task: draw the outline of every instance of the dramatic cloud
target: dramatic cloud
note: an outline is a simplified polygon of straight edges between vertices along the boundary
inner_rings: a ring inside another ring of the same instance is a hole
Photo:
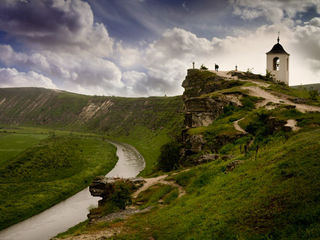
[[[0,29],[25,41],[32,45],[46,50],[51,49],[55,51],[68,52],[72,51],[77,53],[81,52],[90,53],[99,56],[108,56],[112,51],[113,42],[108,33],[104,25],[99,23],[94,23],[94,17],[89,4],[79,0],[42,0],[22,1],[15,0],[11,1],[0,1]]]
[[[264,74],[266,66],[266,54],[276,42],[277,32],[281,31],[281,43],[291,55],[290,66],[290,85],[319,82],[320,70],[320,16],[320,0],[259,0],[255,1],[245,0],[214,1],[210,0],[192,1],[156,1],[94,0],[90,1],[78,0],[2,0],[0,4],[0,67],[1,71],[0,86],[37,86],[57,88],[87,94],[132,96],[169,95],[181,94],[183,90],[181,84],[193,61],[198,69],[203,64],[213,70],[215,62],[220,65],[220,70],[231,70],[237,65],[239,70],[245,71],[249,69],[256,73]]]
[[[241,18],[251,20],[260,17],[264,17],[268,20],[274,23],[278,23],[282,21],[285,17],[292,18],[296,17],[297,13],[306,12],[309,8],[314,7],[317,9],[318,13],[320,12],[320,0],[289,0],[291,1],[285,0],[254,0],[256,1],[248,0],[230,0],[230,3],[233,5],[234,9],[233,13],[241,17]]]
[[[42,75],[32,71],[26,72],[18,72],[16,69],[12,68],[0,68],[0,87],[40,87],[53,89],[56,88],[56,87],[49,78],[46,77]]]
[[[120,89],[124,86],[121,81],[121,72],[115,64],[102,58],[95,57],[85,58],[70,54],[55,53],[50,51],[44,51],[31,54],[27,54],[16,52],[8,45],[0,45],[0,61],[8,67],[12,67],[18,65],[24,68],[30,68],[42,73],[51,78],[56,80],[58,86],[66,88],[69,90],[74,90],[73,85],[77,85],[77,89],[85,89],[86,87],[92,90],[94,90],[96,86],[100,94],[112,94],[119,93],[114,89]],[[104,88],[104,92],[100,90]],[[88,93],[91,91],[85,91]]]

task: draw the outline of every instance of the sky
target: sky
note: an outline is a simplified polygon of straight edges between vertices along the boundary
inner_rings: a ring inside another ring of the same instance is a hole
[[[280,31],[280,43],[290,55],[290,85],[320,83],[320,0],[153,0],[0,0],[0,87],[40,87],[64,90],[91,95],[122,96],[126,97],[176,95],[183,94],[182,82],[193,61],[198,69],[203,64],[213,70],[215,62],[220,66],[220,70],[233,70],[237,64],[238,70],[266,74],[266,53],[273,47]]]

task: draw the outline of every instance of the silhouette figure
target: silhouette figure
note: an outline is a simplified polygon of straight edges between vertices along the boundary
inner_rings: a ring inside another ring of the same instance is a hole
[[[215,64],[215,71],[217,71],[218,73],[219,65]]]

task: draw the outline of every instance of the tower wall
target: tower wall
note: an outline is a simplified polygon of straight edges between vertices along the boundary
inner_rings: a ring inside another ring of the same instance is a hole
[[[278,81],[284,82],[285,84],[289,85],[289,55],[285,54],[275,53],[268,53],[267,56],[267,71],[269,71],[275,78]],[[274,70],[274,61],[273,63],[275,57],[277,57],[280,59],[279,66],[279,70]]]

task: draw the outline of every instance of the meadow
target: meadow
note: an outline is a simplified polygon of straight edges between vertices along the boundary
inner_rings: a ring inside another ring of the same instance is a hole
[[[19,129],[7,129],[2,131],[0,135],[1,156],[0,175],[0,210],[1,214],[0,219],[0,229],[4,228],[38,213],[63,200],[83,189],[89,185],[95,176],[106,174],[115,164],[117,160],[116,152],[116,148],[107,142],[101,137],[88,134],[71,133],[66,131],[56,131],[43,129],[27,128],[21,128]]]

